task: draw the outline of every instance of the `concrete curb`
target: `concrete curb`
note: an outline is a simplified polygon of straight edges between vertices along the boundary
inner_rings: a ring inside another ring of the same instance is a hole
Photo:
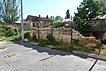
[[[106,61],[106,56],[101,55],[93,54],[88,53],[79,51],[73,51],[72,53],[76,55],[81,55],[92,58],[101,60]]]

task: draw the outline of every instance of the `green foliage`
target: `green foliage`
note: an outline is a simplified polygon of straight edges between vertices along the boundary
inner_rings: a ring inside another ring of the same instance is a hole
[[[64,19],[60,16],[56,16],[55,19],[57,21],[62,21]]]
[[[57,42],[53,36],[51,35],[53,34],[48,34],[47,37],[47,39],[43,40],[45,39],[40,40],[39,43],[40,46],[51,45],[56,45],[57,43]]]
[[[9,27],[5,26],[0,26],[0,41],[19,41],[21,38],[21,36],[18,29],[13,29]]]
[[[52,26],[53,28],[57,28],[65,26],[65,23],[61,22],[55,22]]]
[[[0,26],[0,36],[7,36],[7,37],[19,35],[19,30],[18,29],[14,29],[6,26]]]
[[[69,52],[72,51],[70,52],[75,51],[80,51],[90,53],[95,53],[95,48],[86,47],[85,45],[81,45],[79,42],[79,39],[73,39],[73,44],[72,45],[69,43],[62,42],[58,42],[58,46],[57,44],[55,49]]]
[[[40,47],[41,46],[43,46],[47,45],[47,40],[43,39],[42,38],[39,42]]]
[[[90,36],[94,31],[94,29],[91,25],[87,24],[79,24],[81,25],[77,25],[79,26],[74,29],[78,30],[83,36]]]
[[[14,33],[15,35],[19,35],[20,33],[18,29],[14,29]]]
[[[101,15],[101,16],[106,14],[106,0],[93,0],[98,3],[99,9],[98,13]]]
[[[90,26],[91,21],[94,20],[98,19],[98,16],[102,16],[102,15],[106,14],[106,11],[104,14],[104,9],[101,10],[101,8],[101,3],[103,7],[104,7],[102,3],[97,2],[99,1],[89,0],[83,0],[83,2],[81,2],[81,3],[77,9],[78,13],[75,13],[74,20],[75,23],[79,25],[76,29],[81,33],[83,33],[81,34],[86,36],[87,35],[88,37],[90,33],[92,33],[94,29]]]
[[[19,13],[18,9],[18,5],[16,0],[0,0],[0,20],[1,20],[7,23],[15,23],[15,20],[16,22],[19,18],[18,12]]]
[[[11,36],[15,35],[15,33],[14,29],[9,29],[8,34],[6,35]]]
[[[79,43],[79,39],[73,39],[73,50],[77,51],[81,51],[89,53],[94,53],[95,52],[95,48],[86,47],[86,46]]]
[[[52,34],[48,34],[47,37],[47,41],[48,45],[55,45],[56,43],[56,41]]]
[[[103,39],[102,44],[105,44],[106,46],[106,40],[104,40]]]
[[[29,38],[30,34],[29,35],[29,31],[24,31],[24,38]]]
[[[16,35],[18,36],[12,36],[8,37],[4,36],[0,36],[0,41],[20,41],[21,39],[21,35]]]
[[[34,32],[32,36],[32,41],[36,42],[37,40],[36,34]]]

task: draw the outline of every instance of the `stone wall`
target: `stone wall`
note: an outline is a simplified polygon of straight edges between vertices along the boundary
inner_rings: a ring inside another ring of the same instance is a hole
[[[53,33],[53,37],[57,40],[58,40],[69,43],[71,42],[71,28],[39,28],[39,35],[40,39],[46,39],[47,34],[52,33]],[[82,44],[92,47],[100,47],[100,41],[98,40],[96,40],[96,38],[92,36],[88,37],[85,37],[83,36],[78,32],[74,30],[73,29],[72,36],[73,34],[72,38],[75,39],[79,39],[81,44]],[[38,28],[33,28],[30,32],[32,36],[32,33],[35,33],[38,39]]]

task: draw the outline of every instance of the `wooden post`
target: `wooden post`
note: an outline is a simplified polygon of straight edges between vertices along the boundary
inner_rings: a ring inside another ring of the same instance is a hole
[[[72,26],[72,22],[71,24],[71,48],[73,48],[73,37],[72,32],[73,34]]]
[[[103,26],[104,22],[102,20],[100,24],[100,21],[99,23],[101,27],[101,31],[100,29],[101,33],[101,37],[100,38],[101,44],[99,50],[99,55],[101,53],[102,45],[102,40],[103,34],[102,36],[103,32]]]
[[[39,23],[38,25],[38,42],[40,39],[40,34],[39,27]]]

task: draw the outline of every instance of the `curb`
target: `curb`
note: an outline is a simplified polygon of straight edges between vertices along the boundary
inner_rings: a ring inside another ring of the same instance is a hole
[[[92,58],[101,60],[106,61],[106,56],[94,54],[92,54],[84,52],[76,51],[71,52],[76,55],[82,56],[80,55]]]

